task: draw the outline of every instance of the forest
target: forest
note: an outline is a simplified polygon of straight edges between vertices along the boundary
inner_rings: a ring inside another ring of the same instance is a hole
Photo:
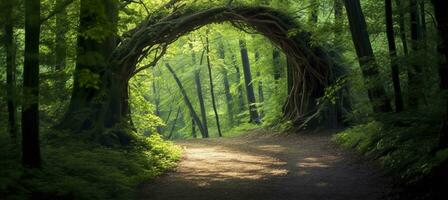
[[[320,199],[343,200],[406,199],[448,200],[448,61],[448,2],[444,0],[0,0],[0,199],[206,199],[259,200]]]

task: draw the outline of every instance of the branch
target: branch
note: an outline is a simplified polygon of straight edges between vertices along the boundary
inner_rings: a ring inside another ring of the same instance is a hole
[[[48,14],[48,15],[40,20],[40,24],[43,24],[53,17],[61,12],[63,12],[70,4],[74,2],[74,0],[67,0],[61,3],[61,4],[56,6],[54,10]]]

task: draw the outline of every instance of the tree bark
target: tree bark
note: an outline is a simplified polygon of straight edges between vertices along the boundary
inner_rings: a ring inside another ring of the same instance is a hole
[[[409,108],[414,109],[418,109],[420,105],[420,101],[423,97],[423,93],[421,89],[423,85],[423,83],[421,79],[422,69],[420,65],[414,63],[408,66],[408,100]],[[418,7],[417,0],[410,0],[410,7],[409,5],[411,20],[411,47],[414,53],[415,52],[419,51],[419,44],[421,41],[421,27],[419,17]]]
[[[116,124],[123,120],[123,114],[128,115],[128,78],[113,72],[115,66],[107,61],[117,44],[117,39],[115,33],[117,32],[118,8],[115,0],[109,0],[95,1],[81,0],[80,5],[80,13],[78,33],[76,68],[74,74],[73,91],[68,109],[58,128],[70,129],[76,132],[81,132],[85,130],[92,130],[100,134],[104,128],[111,128]],[[99,27],[109,31],[102,33],[101,38],[90,37],[86,34],[93,28]],[[85,77],[93,77],[94,81],[86,82]]]
[[[253,86],[252,80],[252,76],[250,67],[250,63],[247,50],[246,43],[244,40],[239,40],[241,56],[242,58],[244,76],[246,89],[247,98],[249,106],[250,120],[249,122],[258,124],[261,123],[259,115],[257,110],[256,103]]]
[[[165,65],[172,75],[176,82],[180,90],[183,97],[185,103],[188,109],[189,109],[190,115],[195,124],[198,126],[199,130],[201,133],[203,138],[207,138],[208,137],[207,133],[204,128],[197,113],[195,112],[192,104],[180,80],[177,76],[175,72],[172,68],[169,63],[165,63]],[[195,136],[195,131],[193,127],[193,132]]]
[[[400,32],[400,36],[403,48],[404,55],[406,55],[406,57],[409,53],[407,39],[406,33],[405,20],[404,9],[401,3],[401,0],[395,0],[396,4],[399,10],[399,15],[398,19]]]
[[[14,21],[13,12],[16,3],[15,0],[11,0],[9,1],[5,1],[3,7],[4,11],[5,11],[3,15],[4,19],[4,45],[6,52],[7,83],[7,96],[8,118],[8,131],[13,142],[16,143],[17,141],[17,119],[16,96],[16,42],[14,38]]]
[[[380,78],[378,66],[375,60],[367,29],[367,27],[363,13],[361,7],[359,0],[344,0],[345,5],[349,21],[353,41],[356,51],[360,65],[365,84],[367,88],[368,92],[368,96],[372,105],[374,112],[390,112],[392,109],[388,98],[385,91],[384,87],[379,79]]]
[[[395,100],[395,112],[399,112],[403,111],[403,102],[402,98],[400,81],[399,74],[399,70],[397,60],[397,54],[395,40],[395,35],[393,27],[393,21],[392,4],[392,0],[385,0],[385,6],[386,24],[386,28],[389,51],[391,69],[392,83],[393,81]]]
[[[181,108],[179,107],[176,113],[176,115],[172,126],[169,133],[168,138],[171,139],[172,135],[173,134],[176,127],[176,126],[179,116]]]
[[[244,104],[245,103],[244,100],[243,88],[241,82],[241,74],[240,69],[237,64],[236,56],[234,55],[232,55],[233,65],[235,67],[236,73],[236,81],[238,88],[237,86],[238,94],[238,99],[239,113],[243,112],[245,110],[244,107],[245,107]],[[239,118],[238,121],[239,123]]]
[[[343,41],[342,35],[343,31],[343,25],[344,20],[343,15],[343,1],[341,0],[334,0],[334,6],[333,4],[334,12],[334,25],[335,23],[334,36],[335,34],[334,43],[336,45],[341,45]]]
[[[225,56],[225,51],[223,43],[219,43],[219,52],[218,50],[219,58],[223,60],[222,61],[224,64],[224,66],[221,67],[221,73],[223,77],[224,90],[226,98],[227,109],[227,113],[228,117],[229,125],[232,127],[234,123],[233,102],[233,99],[231,94],[230,91],[230,85],[229,81],[228,72],[225,65]]]
[[[40,0],[27,0],[25,3],[25,52],[23,76],[23,99],[27,101],[22,102],[22,163],[24,167],[35,168],[41,168],[41,160],[39,140],[39,60],[39,49],[40,27]]]
[[[66,35],[68,31],[68,22],[67,17],[66,8],[62,6],[65,2],[64,0],[56,0],[56,4],[55,7],[63,7],[61,11],[57,14],[56,15],[56,26],[55,47],[55,69],[58,70],[62,70],[66,68],[67,46]]]
[[[210,89],[212,104],[215,116],[216,124],[217,124],[218,134],[219,137],[223,137],[222,136],[220,121],[217,109],[216,101],[215,97],[213,80],[211,64],[210,57],[210,45],[208,36],[206,36],[206,54],[208,73],[209,75]]]
[[[196,56],[194,52],[192,52],[192,61],[194,68],[195,66],[194,72],[194,76],[197,94],[200,107],[202,122],[201,124],[196,123],[197,125],[201,125],[204,131],[203,137],[206,138],[210,137],[209,136],[208,128],[207,115],[205,107],[205,103],[203,95],[201,80],[200,73],[200,69],[201,63],[199,66],[196,61]],[[190,48],[192,49],[193,48],[192,44],[190,44]]]
[[[260,71],[257,71],[256,76],[257,74],[258,84],[258,94],[259,102],[261,105],[264,101],[263,84],[262,80],[261,79],[261,75]],[[255,59],[258,64],[260,57],[258,50],[255,54]],[[264,113],[263,114],[263,109],[260,109],[260,121],[263,117]]]
[[[437,22],[437,26],[439,33],[440,38],[440,42],[438,46],[438,49],[442,57],[439,64],[440,86],[444,93],[443,97],[446,105],[445,116],[442,123],[442,127],[440,131],[439,142],[438,148],[443,149],[448,148],[448,87],[448,12],[446,12],[446,0],[432,0],[433,5],[434,7],[434,11]]]
[[[155,114],[160,117],[161,117],[160,100],[160,95],[157,89],[156,84],[156,80],[153,80],[152,85],[153,94],[154,98],[155,110]],[[156,129],[158,133],[162,133],[162,128],[161,126],[157,126]]]

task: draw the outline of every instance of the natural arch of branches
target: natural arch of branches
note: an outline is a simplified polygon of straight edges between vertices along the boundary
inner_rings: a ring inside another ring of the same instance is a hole
[[[317,98],[324,96],[324,88],[332,82],[333,60],[326,50],[311,41],[311,34],[307,32],[292,18],[278,11],[265,7],[217,7],[199,11],[191,8],[187,9],[180,9],[167,15],[154,15],[149,17],[134,29],[123,35],[120,42],[112,52],[105,69],[99,72],[102,82],[100,89],[85,91],[74,91],[86,89],[74,87],[72,99],[67,113],[63,120],[62,127],[78,130],[90,129],[100,131],[105,128],[114,127],[118,124],[129,123],[128,82],[132,76],[145,69],[155,65],[161,59],[169,45],[181,36],[208,24],[215,23],[230,22],[236,27],[245,31],[254,31],[263,35],[268,38],[284,52],[288,59],[289,94],[285,104],[285,119],[300,123],[308,116],[317,110]],[[137,69],[138,62],[149,55],[156,55],[151,63]]]

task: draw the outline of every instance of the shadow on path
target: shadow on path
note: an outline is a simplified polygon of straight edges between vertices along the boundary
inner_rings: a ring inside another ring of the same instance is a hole
[[[354,159],[349,155],[340,151],[331,144],[329,134],[298,135],[275,135],[260,131],[233,138],[226,138],[180,141],[176,143],[184,148],[184,157],[176,170],[141,187],[140,199],[171,200],[289,200],[370,200],[381,199],[388,193],[390,185],[388,180],[376,169]]]

